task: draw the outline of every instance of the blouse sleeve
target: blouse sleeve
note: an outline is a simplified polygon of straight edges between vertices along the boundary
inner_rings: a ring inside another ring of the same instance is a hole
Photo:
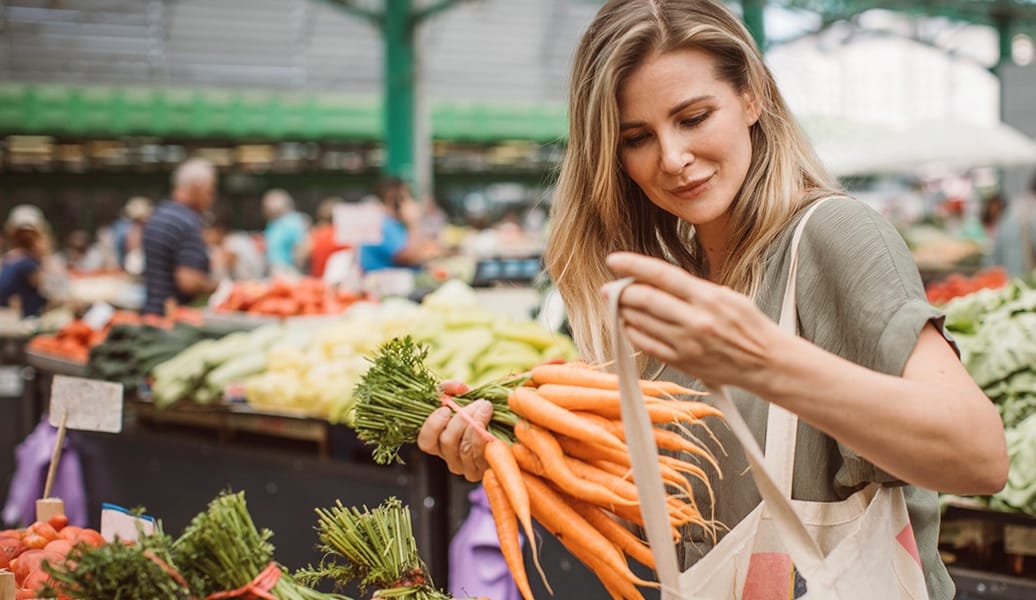
[[[828,201],[818,209],[807,225],[800,244],[799,273],[797,292],[800,334],[826,350],[872,370],[891,375],[901,375],[923,328],[931,321],[942,330],[942,316],[927,301],[921,279],[912,257],[901,235],[877,212],[854,198]],[[836,475],[836,483],[850,487],[872,481],[887,482],[896,480],[839,443],[844,462]],[[943,329],[943,334],[952,345],[952,341]]]

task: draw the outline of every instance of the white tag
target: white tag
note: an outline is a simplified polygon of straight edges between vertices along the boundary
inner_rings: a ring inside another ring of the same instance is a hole
[[[82,317],[82,321],[94,331],[98,331],[104,329],[113,318],[115,310],[112,306],[105,302],[101,301],[94,303]]]
[[[382,242],[382,221],[384,217],[384,209],[379,205],[371,203],[350,204],[341,203],[334,205],[333,214],[333,221],[336,243],[357,246],[364,244],[377,244]]]
[[[142,532],[146,536],[152,535],[155,530],[155,518],[145,515],[138,517],[132,514],[124,508],[113,504],[102,503],[100,534],[109,543],[114,542],[116,537],[121,541],[138,541]]]
[[[325,265],[323,280],[328,285],[333,286],[354,280],[356,277],[355,272],[358,267],[356,263],[357,253],[352,250],[340,250],[330,255]]]
[[[22,396],[24,389],[24,380],[22,376],[22,367],[18,366],[4,366],[0,368],[0,397],[13,398]]]
[[[210,309],[214,309],[226,302],[233,290],[234,286],[233,281],[227,278],[221,280],[219,284],[209,298],[207,305]]]
[[[68,413],[66,427],[71,429],[117,433],[122,429],[123,386],[120,384],[84,378],[55,375],[52,382],[49,421],[55,427],[60,426],[64,413]]]

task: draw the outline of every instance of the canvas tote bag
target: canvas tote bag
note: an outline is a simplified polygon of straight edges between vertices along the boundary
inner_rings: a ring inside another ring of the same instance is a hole
[[[622,417],[649,544],[653,552],[664,600],[928,600],[926,584],[901,487],[872,484],[840,502],[811,502],[791,499],[798,416],[773,404],[769,405],[765,455],[724,388],[709,391],[745,451],[756,484],[763,499],[759,506],[733,528],[711,551],[687,571],[680,573],[669,527],[657,451],[626,336],[618,318],[618,295],[629,280],[616,281],[609,298],[612,327],[612,345],[616,355],[622,401]],[[812,206],[796,228],[791,245],[791,260],[779,324],[785,330],[797,334],[795,287],[799,241],[806,223],[820,201]]]

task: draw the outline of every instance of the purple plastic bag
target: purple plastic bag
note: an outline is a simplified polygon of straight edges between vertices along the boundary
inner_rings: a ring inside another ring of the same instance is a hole
[[[520,600],[521,598],[509,569],[501,553],[499,540],[484,489],[480,486],[467,495],[471,504],[470,513],[451,541],[449,551],[449,591],[455,598],[485,597],[495,600]]]
[[[2,514],[2,521],[24,528],[35,521],[35,503],[43,494],[48,469],[57,435],[57,429],[49,424],[48,416],[44,415],[37,427],[16,448],[16,468]],[[87,525],[85,494],[81,465],[77,452],[66,435],[63,449],[51,492],[52,497],[62,498],[70,524],[82,527]]]

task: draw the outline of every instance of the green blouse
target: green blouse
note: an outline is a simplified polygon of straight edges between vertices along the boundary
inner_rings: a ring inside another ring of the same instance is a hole
[[[888,374],[901,374],[924,326],[930,321],[941,327],[942,317],[927,301],[918,271],[901,236],[880,214],[854,198],[835,198],[819,207],[807,223],[799,248],[797,301],[800,335],[826,350],[872,370]],[[812,501],[838,501],[871,482],[893,483],[897,480],[819,430],[799,422],[792,497]],[[725,477],[713,482],[716,499],[715,518],[730,530],[761,502],[739,443],[722,422],[711,422],[710,427],[726,452],[716,451]],[[936,491],[905,485],[905,496],[925,574],[931,600],[948,600],[954,597],[954,585],[936,549],[940,516]],[[803,211],[792,220],[767,255],[757,306],[777,322],[787,274],[790,241]],[[761,445],[765,447],[766,403],[739,389],[731,396]],[[681,553],[684,570],[712,547],[711,540],[703,540],[699,529],[692,531]],[[669,367],[660,376],[693,387],[696,382]],[[699,493],[698,506],[708,507],[708,497]]]

